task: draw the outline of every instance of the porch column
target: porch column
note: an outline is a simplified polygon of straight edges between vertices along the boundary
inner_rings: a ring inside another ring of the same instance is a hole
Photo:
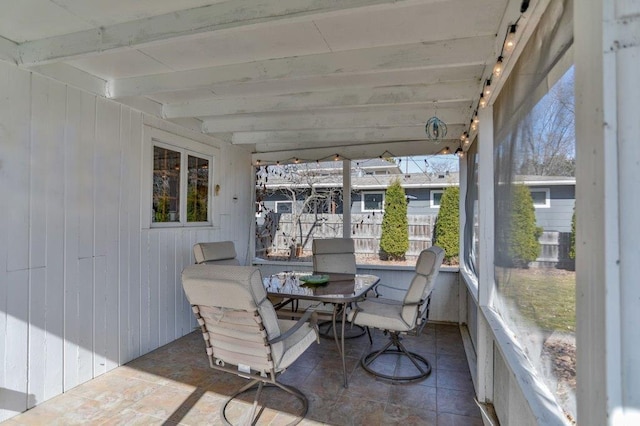
[[[589,0],[575,2],[574,13],[576,116],[576,226],[576,288],[577,390],[578,425],[623,425],[640,424],[640,224],[638,217],[640,210],[640,142],[640,86],[637,79],[640,66],[640,1]]]
[[[479,110],[478,152],[479,156],[478,177],[478,218],[479,226],[478,233],[479,241],[478,302],[480,311],[484,308],[491,306],[495,287],[494,272],[494,167],[494,151],[493,106],[488,106]],[[478,317],[477,355],[478,381],[477,397],[480,402],[489,403],[493,402],[493,335],[484,315],[479,312]]]
[[[351,160],[343,160],[343,238],[351,238]]]

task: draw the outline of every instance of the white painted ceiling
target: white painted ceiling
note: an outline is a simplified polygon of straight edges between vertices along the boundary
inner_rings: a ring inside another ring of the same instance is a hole
[[[233,144],[244,145],[258,156],[274,159],[299,158],[317,159],[333,151],[352,156],[370,156],[397,149],[399,154],[436,152],[446,145],[456,148],[462,132],[467,131],[484,84],[500,51],[508,26],[520,18],[518,32],[527,26],[527,15],[520,15],[521,0],[171,0],[0,0],[0,57],[40,73],[198,129]],[[427,140],[423,124],[435,114],[449,125],[448,140],[437,145]]]

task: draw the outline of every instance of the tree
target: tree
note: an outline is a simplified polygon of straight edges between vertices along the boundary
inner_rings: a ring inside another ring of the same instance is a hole
[[[289,247],[289,259],[300,256],[302,248],[310,241],[317,226],[323,223],[322,212],[333,213],[336,205],[342,199],[342,188],[326,188],[326,183],[334,183],[335,179],[323,164],[306,163],[304,164],[290,164],[260,167],[256,171],[256,180],[257,184],[256,199],[258,210],[266,214],[266,218],[270,221],[278,219],[280,215],[271,213],[264,205],[264,199],[269,195],[279,195],[291,203],[291,226],[280,228],[280,223],[266,223],[256,227],[256,237],[265,238],[261,233],[275,231],[285,238]],[[310,218],[311,226],[307,229],[306,224]],[[272,241],[275,235],[271,235],[267,239]],[[264,251],[267,247],[260,247]]]
[[[548,93],[532,110],[519,129],[520,157],[519,163],[516,167],[516,173],[523,175],[552,176],[575,176],[575,103],[573,91],[574,85],[573,71],[569,71],[566,75],[555,84]]]
[[[402,187],[399,179],[395,179],[386,190],[386,194],[384,212],[382,224],[382,233],[380,243],[381,254],[383,259],[396,260],[403,260],[406,252],[409,247],[408,222],[407,215],[407,204],[405,191]]]
[[[570,259],[574,260],[576,255],[575,239],[576,237],[576,219],[575,206],[574,209],[572,217],[571,226],[570,243],[569,254],[568,254]]]
[[[539,256],[540,250],[540,245],[538,239],[542,233],[542,228],[536,226],[535,210],[530,192],[526,186],[518,184],[513,186],[509,225],[507,228],[507,254],[510,264],[517,267],[527,267],[528,263],[534,261]]]
[[[452,186],[445,189],[442,196],[434,231],[435,235],[435,244],[445,250],[445,259],[448,263],[457,262],[459,255],[459,186]]]

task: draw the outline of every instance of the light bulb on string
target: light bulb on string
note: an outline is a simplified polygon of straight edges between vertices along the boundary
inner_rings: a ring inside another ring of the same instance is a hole
[[[491,80],[487,78],[486,83],[484,88],[484,92],[485,97],[489,97],[491,94]]]
[[[483,92],[480,96],[479,102],[479,106],[482,108],[486,107],[486,98],[485,100],[484,95]]]
[[[506,53],[510,53],[514,50],[516,40],[515,39],[517,26],[515,24],[511,25],[510,24],[509,32],[508,32],[504,42],[503,51]]]
[[[503,56],[499,56],[495,65],[493,69],[493,74],[495,77],[499,77],[501,74],[503,70]]]

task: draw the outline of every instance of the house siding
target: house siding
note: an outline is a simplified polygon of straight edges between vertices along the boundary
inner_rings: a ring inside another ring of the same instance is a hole
[[[249,152],[221,143],[216,161],[215,180],[223,189],[214,202],[215,226],[203,228],[143,229],[141,225],[142,201],[148,189],[142,187],[143,126],[152,125],[212,145],[219,143],[124,106],[20,69],[0,61],[0,190],[4,213],[0,218],[0,359],[0,421],[7,419],[179,337],[191,331],[195,321],[181,288],[180,273],[184,265],[192,263],[191,248],[195,241],[233,240],[241,257],[245,261],[249,235],[251,189]],[[244,202],[234,204],[233,195]]]
[[[543,227],[544,231],[554,231],[563,233],[567,232],[571,232],[571,222],[575,200],[575,185],[559,185],[555,186],[530,186],[531,190],[546,188],[550,189],[550,206],[547,208],[544,207],[536,208],[535,211],[537,226]]]

